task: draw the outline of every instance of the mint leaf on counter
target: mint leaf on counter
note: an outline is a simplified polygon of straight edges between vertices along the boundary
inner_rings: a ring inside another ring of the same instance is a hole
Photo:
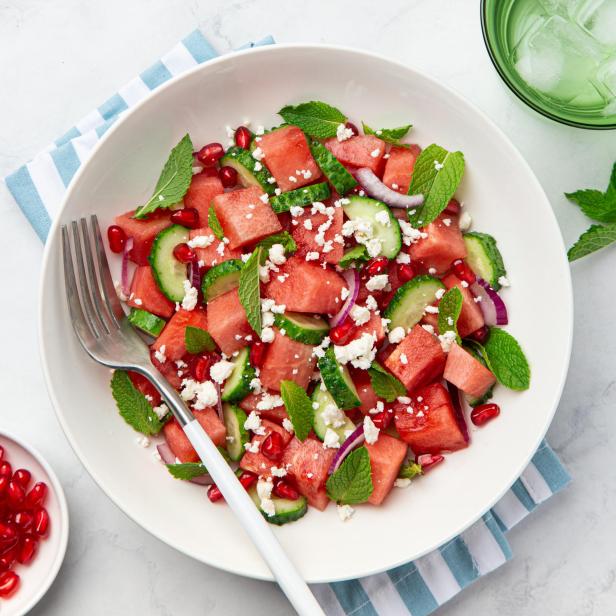
[[[191,354],[198,354],[204,351],[215,351],[216,345],[210,334],[205,330],[197,327],[187,326],[185,330],[185,344],[187,352]]]
[[[327,495],[333,500],[341,504],[359,504],[367,501],[374,489],[371,476],[371,465],[368,450],[363,445],[349,454],[338,469],[328,479],[326,483]]]
[[[291,422],[292,422],[295,435],[300,441],[304,441],[312,429],[314,417],[314,412],[311,401],[304,389],[292,381],[286,380],[282,380],[281,385],[280,393]]]
[[[137,431],[149,436],[157,434],[162,428],[163,424],[154,411],[151,405],[145,397],[133,384],[127,372],[122,370],[115,370],[110,383],[113,397],[117,405],[120,414],[127,423]]]
[[[615,242],[616,242],[616,224],[610,224],[608,225],[592,225],[587,231],[583,233],[574,245],[568,250],[568,258],[570,262],[581,258],[599,250]]]
[[[362,125],[365,135],[373,135],[390,144],[403,147],[409,147],[409,144],[400,143],[400,139],[404,138],[412,127],[411,124],[396,128],[386,129],[380,129],[374,130],[366,124],[362,122]]]
[[[519,344],[514,337],[503,329],[491,327],[489,337],[483,348],[485,358],[490,369],[494,374],[499,382],[510,389],[520,391],[528,389],[530,385],[530,370],[528,362]]]
[[[345,123],[347,119],[342,112],[326,103],[319,101],[312,101],[293,106],[285,106],[278,112],[288,124],[296,125],[308,135],[321,139],[336,136],[338,126]]]

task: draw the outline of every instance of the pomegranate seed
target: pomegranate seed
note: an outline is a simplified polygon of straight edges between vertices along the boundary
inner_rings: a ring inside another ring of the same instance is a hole
[[[9,502],[13,507],[20,506],[24,503],[25,497],[25,491],[22,485],[18,481],[11,480],[8,485],[7,491],[7,495]]]
[[[294,488],[284,481],[280,480],[275,483],[273,488],[273,492],[276,496],[290,500],[297,500],[300,496],[298,491]]]
[[[2,461],[3,460],[5,451],[3,446],[0,445],[0,461]]]
[[[500,407],[494,403],[486,403],[488,404],[483,404],[476,407],[471,411],[470,417],[474,425],[481,426],[500,415]]]
[[[252,139],[252,135],[250,130],[244,126],[241,126],[236,129],[234,137],[235,142],[237,146],[243,149],[248,149],[250,145]]]
[[[0,557],[0,571],[10,569],[14,563],[17,557],[19,548],[16,544],[12,548],[1,556]]]
[[[197,160],[206,167],[210,167],[216,164],[219,159],[224,155],[224,147],[219,143],[214,142],[206,145],[197,153]]]
[[[426,472],[430,469],[444,461],[444,456],[437,454],[425,454],[417,456],[416,462],[422,466],[422,472]]]
[[[261,443],[260,451],[264,456],[273,461],[279,460],[282,456],[284,448],[284,443],[281,435],[277,431],[272,431]]]
[[[15,526],[6,524],[0,522],[0,543],[3,543],[15,541],[18,537],[18,532]]]
[[[50,520],[47,510],[43,508],[40,508],[35,511],[34,518],[34,526],[33,530],[37,535],[42,536],[46,534],[48,530]]]
[[[214,167],[204,167],[201,172],[200,174],[205,176],[208,177],[218,177],[218,170]]]
[[[456,276],[461,280],[468,283],[469,285],[474,283],[476,280],[476,276],[468,265],[462,260],[458,259],[452,263],[452,268]]]
[[[404,283],[409,281],[415,277],[415,273],[414,269],[411,264],[403,263],[397,264],[397,276],[400,282]]]
[[[200,224],[199,212],[194,208],[188,207],[190,208],[184,208],[173,212],[170,217],[171,222],[185,227],[191,229],[199,228]]]
[[[30,536],[26,536],[23,540],[17,555],[17,561],[22,564],[28,564],[33,558],[36,551],[37,545],[36,539]]]
[[[329,335],[330,339],[334,344],[338,344],[342,343],[348,339],[354,334],[357,329],[356,325],[354,323],[350,318],[346,318],[343,322],[330,330]]]
[[[37,482],[26,496],[26,505],[33,506],[38,505],[42,503],[46,495],[47,491],[47,485],[43,482]]]
[[[393,412],[391,408],[388,408],[383,411],[371,416],[371,418],[375,426],[381,430],[385,430],[391,423],[394,417]]]
[[[388,266],[388,259],[385,257],[378,257],[370,260],[364,267],[364,271],[370,276],[372,276],[380,274],[386,270]]]
[[[258,476],[251,472],[247,471],[243,471],[239,477],[239,481],[246,490],[250,489],[258,480]]]
[[[458,201],[454,199],[451,199],[448,203],[445,209],[445,212],[451,214],[457,215],[460,211],[461,207]]]
[[[215,484],[213,484],[208,488],[207,495],[208,497],[211,502],[216,502],[222,499],[223,498],[222,494],[218,488]]]
[[[484,344],[487,340],[489,336],[489,328],[485,325],[480,328],[474,332],[469,335],[468,337],[480,343],[480,344]]]
[[[12,475],[12,468],[11,464],[7,461],[5,461],[0,464],[0,477],[1,477],[5,476],[10,478]]]
[[[13,594],[18,587],[20,578],[18,574],[13,571],[6,571],[0,575],[0,597],[6,598]]]
[[[251,365],[255,368],[261,368],[264,362],[267,348],[267,344],[260,341],[256,341],[251,345],[250,356],[250,361]]]
[[[117,253],[122,253],[127,237],[123,229],[117,225],[112,225],[108,227],[107,233],[109,245],[112,252]]]
[[[6,476],[0,476],[0,497],[3,497],[7,490],[9,481],[10,481],[10,477]]]
[[[226,188],[230,188],[236,186],[238,177],[237,171],[232,167],[228,166],[224,166],[220,169],[218,174],[222,184]]]
[[[359,131],[356,125],[351,122],[346,122],[345,125],[346,128],[351,130],[353,134],[353,136],[355,136],[359,135]]]
[[[28,530],[32,524],[34,520],[32,513],[28,511],[18,511],[14,516],[14,522],[17,527],[21,530]]]
[[[28,470],[24,469],[17,469],[14,473],[12,479],[20,483],[22,487],[27,488],[29,483],[31,479],[31,474]]]
[[[210,372],[210,368],[213,363],[211,357],[207,356],[199,356],[192,362],[191,367],[191,372],[195,380],[199,382],[203,382],[209,378]]]
[[[173,252],[173,256],[181,263],[187,264],[188,263],[195,262],[197,259],[197,255],[193,249],[186,243],[180,243],[174,247]]]

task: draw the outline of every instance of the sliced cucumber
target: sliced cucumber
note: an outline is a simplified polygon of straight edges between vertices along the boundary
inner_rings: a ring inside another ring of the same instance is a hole
[[[166,324],[165,320],[145,310],[132,308],[127,318],[130,323],[135,327],[141,330],[152,337],[157,337],[161,332]]]
[[[299,206],[303,207],[311,204],[317,201],[324,201],[332,195],[328,184],[323,182],[283,193],[270,199],[270,203],[274,212],[278,214],[289,211],[292,206]]]
[[[255,504],[266,520],[270,523],[277,525],[282,525],[296,521],[301,518],[306,514],[308,508],[306,498],[302,496],[295,500],[284,499],[274,496],[270,499],[273,501],[275,513],[271,516],[266,513],[261,507],[261,502],[255,487],[253,487],[248,491]]]
[[[305,344],[314,345],[319,345],[322,341],[329,331],[329,326],[324,319],[318,316],[314,316],[301,313],[287,312],[287,313],[275,315],[275,325],[280,329],[284,329],[287,336],[292,339]]]
[[[236,170],[241,184],[246,187],[253,186],[258,186],[264,190],[268,195],[274,195],[277,187],[276,183],[272,181],[273,177],[265,165],[266,164],[260,163],[260,169],[254,169],[258,162],[249,151],[248,151],[233,145],[221,159],[221,165],[226,166],[230,166]]]
[[[240,401],[250,393],[250,383],[255,378],[256,374],[255,370],[250,363],[250,351],[249,347],[244,347],[239,353],[233,361],[234,365],[233,371],[225,383],[221,397],[222,401],[227,402],[236,402]]]
[[[181,302],[184,297],[184,282],[187,278],[187,266],[176,259],[173,254],[173,250],[178,244],[187,242],[189,237],[189,230],[181,225],[173,225],[161,231],[154,239],[149,259],[155,280],[159,288],[168,299],[174,302]]]
[[[485,403],[492,398],[493,394],[494,384],[480,397],[476,397],[466,394],[464,394],[466,400],[471,407],[475,407]],[[473,344],[464,344],[463,348],[485,367],[489,369],[485,359]]]
[[[372,229],[373,237],[381,241],[381,250],[379,254],[390,259],[394,258],[400,251],[402,244],[402,239],[400,225],[388,206],[383,203],[367,197],[351,196],[348,203],[343,206],[344,211],[348,218],[352,220],[364,220],[368,222],[372,225]]]
[[[340,445],[346,440],[348,433],[355,431],[355,426],[345,413],[339,410],[331,394],[327,391],[323,391],[320,386],[317,386],[312,395],[313,404],[318,406],[315,408],[313,428],[315,433],[320,440],[324,440],[326,431],[330,429],[338,434]],[[336,427],[326,420],[327,409],[332,406],[341,413],[342,425]]]
[[[422,275],[414,278],[400,287],[388,305],[384,313],[385,318],[390,319],[389,330],[400,326],[407,330],[419,322],[424,314],[425,308],[435,302],[437,290],[446,288],[439,279],[426,275]]]
[[[311,140],[309,143],[311,152],[317,164],[334,188],[338,194],[343,195],[353,189],[357,184],[356,180],[323,144],[317,141]]]
[[[467,255],[466,260],[475,274],[476,274],[484,280],[495,290],[499,290],[502,286],[499,281],[500,278],[506,276],[506,272],[502,257],[497,245],[496,240],[488,234],[476,232],[470,232],[464,235],[464,239],[467,251]]]
[[[340,364],[336,359],[333,346],[330,346],[319,360],[318,365],[324,384],[338,407],[345,410],[355,408],[361,404],[358,394],[347,367]]]
[[[239,278],[243,263],[240,259],[231,259],[216,265],[208,270],[202,281],[202,290],[205,301],[208,302],[225,293],[239,286]]]
[[[247,417],[246,413],[240,408],[234,405],[225,403],[223,406],[223,413],[224,421],[227,433],[227,444],[226,448],[229,456],[232,461],[239,461],[242,457],[245,451],[244,446],[250,439],[248,432],[244,427]]]

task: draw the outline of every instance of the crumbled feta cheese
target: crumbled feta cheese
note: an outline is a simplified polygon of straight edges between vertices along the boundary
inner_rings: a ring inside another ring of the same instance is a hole
[[[303,224],[304,228],[310,231],[313,227],[312,220],[308,219],[306,219]]]
[[[432,325],[428,324],[422,324],[421,327],[431,334],[434,334],[434,328]]]
[[[353,515],[356,511],[349,505],[338,505],[337,508],[338,515],[341,521],[346,522],[344,521],[350,520]]]
[[[328,427],[324,436],[323,445],[324,448],[330,448],[335,449],[340,447],[339,436],[335,431]]]
[[[196,410],[202,410],[208,407],[215,406],[218,400],[218,396],[216,388],[211,381],[198,382],[192,379],[185,379],[181,382],[182,388],[180,395],[184,401],[192,401],[193,405]]]
[[[411,400],[411,398],[406,396],[399,396],[398,398],[397,396],[397,401],[402,404],[410,404]]]
[[[344,301],[349,297],[350,293],[349,289],[347,287],[343,287],[341,291],[340,299],[343,301]]]
[[[446,292],[444,288],[439,288],[435,293],[435,295],[436,299],[440,300]]]
[[[304,208],[301,206],[291,206],[290,210],[289,211],[291,215],[291,216],[296,217],[302,216],[305,212]]]
[[[463,280],[461,281],[461,285],[463,288],[467,288],[469,285],[467,281]]]
[[[154,356],[157,361],[161,363],[165,363],[167,358],[165,354],[166,350],[166,345],[162,345],[154,352]]]
[[[378,158],[381,153],[381,152],[380,148],[377,148],[370,152],[371,157],[376,158]]]
[[[366,288],[370,291],[378,291],[384,289],[387,285],[389,281],[388,274],[380,274],[372,277],[366,282]]]
[[[380,429],[376,427],[374,423],[370,417],[367,414],[364,418],[363,426],[364,430],[365,439],[368,444],[373,444],[377,441],[379,437]]]
[[[403,243],[408,246],[419,241],[419,240],[427,237],[427,233],[423,232],[418,229],[414,228],[408,221],[402,220],[398,220],[403,236]]]
[[[233,371],[234,365],[233,363],[225,360],[221,360],[211,366],[210,371],[210,375],[213,381],[221,384],[230,376]]]
[[[380,254],[382,246],[382,240],[378,238],[373,238],[366,241],[365,244],[368,255],[373,258],[378,256]]]
[[[187,242],[188,246],[192,248],[205,248],[209,246],[213,243],[215,239],[214,235],[200,235],[191,239]]]
[[[159,420],[161,420],[170,412],[167,406],[164,402],[157,406],[153,407],[153,410]]]
[[[325,349],[329,346],[331,342],[330,338],[327,335],[322,341],[320,345],[314,347],[313,350],[313,355],[319,358],[323,357],[325,353]]]
[[[273,487],[273,483],[271,479],[267,480],[264,480],[260,478],[257,484],[257,493],[260,499],[260,507],[267,516],[272,517],[275,513],[275,508],[274,503],[271,497]]]
[[[198,300],[198,293],[197,289],[192,286],[189,280],[184,280],[183,283],[184,292],[184,296],[182,300],[181,305],[184,310],[191,311],[197,306]]]
[[[401,326],[396,326],[390,333],[389,331],[388,339],[391,344],[395,344],[400,342],[405,336],[405,329]]]
[[[283,401],[280,396],[274,395],[267,393],[263,393],[261,399],[257,404],[257,410],[270,410],[279,407],[283,405]]]
[[[138,306],[140,306],[144,303],[143,302],[140,298],[136,298],[132,301]]]
[[[311,251],[306,254],[305,259],[307,261],[318,260],[319,258],[319,253],[315,251]]]
[[[449,352],[454,342],[456,342],[456,333],[452,330],[447,330],[442,334],[438,336],[442,349],[445,353]]]
[[[368,295],[365,301],[366,308],[369,310],[378,314],[379,308],[378,310],[378,305],[375,298],[372,295]]]
[[[436,268],[432,267],[431,266],[428,270],[429,274],[434,275],[438,272],[437,271]]]
[[[256,147],[252,152],[252,156],[255,160],[260,161],[265,157],[263,150],[259,147]]]
[[[508,279],[504,276],[500,276],[498,280],[498,283],[503,287],[510,287],[510,283]]]
[[[439,309],[437,306],[433,306],[429,305],[430,306],[426,306],[425,311],[426,313],[431,314],[437,314],[439,313]]]
[[[262,425],[261,418],[255,411],[251,411],[249,415],[244,424],[244,429],[253,431],[256,435],[265,435],[265,429]]]
[[[398,488],[406,488],[411,485],[411,480],[407,478],[397,478],[394,482],[394,486]]]
[[[376,355],[376,350],[374,346],[377,337],[367,333],[363,333],[360,338],[353,340],[345,346],[334,346],[334,350],[337,361],[343,364],[350,363],[355,368],[367,370],[373,362]]]
[[[287,475],[287,471],[284,467],[280,467],[272,466],[270,470],[272,476],[277,477],[283,477]]]
[[[377,222],[383,225],[388,227],[391,226],[391,222],[389,214],[387,211],[383,210],[376,213],[374,217]]]
[[[434,168],[438,171],[442,169],[443,169],[444,165],[437,160],[434,160]]]
[[[251,442],[245,443],[244,446],[245,451],[252,453],[259,453],[260,449],[260,443],[257,441],[253,441]]]
[[[368,308],[355,304],[351,310],[350,315],[356,326],[360,326],[366,323],[370,320],[370,312]]]
[[[464,211],[463,211],[459,219],[459,227],[462,232],[464,232],[471,228],[472,223],[472,219],[468,212]]]
[[[401,364],[406,365],[408,364],[408,359],[406,354],[402,353],[400,356],[400,360]]]
[[[294,428],[292,423],[289,419],[285,417],[282,422],[282,425],[285,430],[290,433],[294,433]]]
[[[143,448],[146,448],[150,446],[150,439],[144,435],[141,435],[137,437],[135,443],[139,446]]]
[[[407,264],[411,262],[410,254],[400,251],[396,257],[396,262],[402,264]]]
[[[275,335],[274,330],[270,327],[264,327],[262,330],[261,336],[261,340],[266,343],[270,343],[273,342]]]
[[[340,142],[342,142],[352,137],[353,137],[353,130],[344,126],[346,125],[342,123],[338,125],[336,133],[337,139]]]
[[[288,177],[288,180],[292,183],[297,183],[297,179],[296,177],[291,175],[291,176]]]
[[[282,244],[277,243],[271,246],[268,253],[269,260],[276,265],[283,265],[286,261],[285,252],[284,248]]]
[[[334,428],[338,428],[343,426],[345,422],[345,416],[343,412],[334,404],[328,404],[321,413],[321,418],[325,426],[330,426]],[[317,407],[318,409],[318,402]]]
[[[442,221],[444,225],[448,227],[451,226],[452,222],[450,218],[444,218]]]

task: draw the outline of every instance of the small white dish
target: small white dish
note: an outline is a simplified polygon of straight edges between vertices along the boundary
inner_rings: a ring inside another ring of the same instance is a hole
[[[48,590],[55,579],[65,557],[69,531],[69,516],[65,496],[59,480],[52,468],[39,452],[19,438],[4,431],[0,433],[0,444],[5,450],[5,459],[11,463],[13,469],[24,468],[32,473],[32,485],[40,480],[47,484],[48,490],[44,505],[50,515],[50,529],[48,535],[39,542],[35,557],[29,565],[16,565],[13,570],[20,575],[20,585],[14,595],[7,599],[0,599],[0,615],[5,616],[24,616],[38,603]]]

